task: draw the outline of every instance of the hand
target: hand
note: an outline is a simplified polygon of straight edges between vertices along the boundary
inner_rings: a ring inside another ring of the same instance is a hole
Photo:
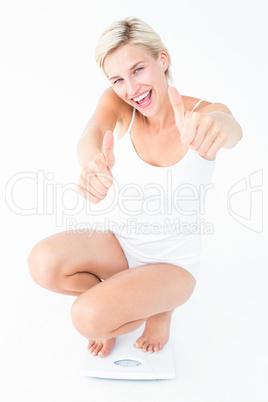
[[[82,196],[95,204],[99,203],[103,199],[105,198],[109,189],[112,185],[113,181],[113,177],[110,170],[114,166],[115,160],[113,150],[114,142],[113,135],[113,131],[107,131],[104,136],[103,141],[103,152],[96,154],[82,170],[80,177],[78,181],[77,192]]]
[[[227,136],[225,132],[221,130],[219,124],[214,121],[211,116],[197,112],[185,111],[181,95],[175,87],[169,87],[168,90],[169,97],[174,110],[176,124],[181,134],[182,141],[188,144],[190,148],[196,151],[201,156],[209,160],[214,160],[217,152],[225,143],[227,139]]]

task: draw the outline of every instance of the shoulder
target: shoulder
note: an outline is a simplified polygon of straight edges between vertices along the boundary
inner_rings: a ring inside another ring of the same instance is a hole
[[[213,103],[205,100],[202,100],[198,106],[195,110],[201,113],[210,113],[216,111],[225,113],[230,115],[233,116],[232,113],[228,107],[222,103],[218,102]],[[183,98],[184,106],[186,111],[192,111],[195,106],[201,99],[193,97],[187,96],[182,96]]]
[[[113,109],[116,113],[117,117],[117,121],[123,120],[126,113],[133,109],[132,108],[132,107],[122,100],[114,91],[112,87],[108,87],[102,94],[99,100],[100,103],[106,108]]]
[[[103,93],[100,100],[106,109],[113,110],[116,115],[116,127],[115,127],[118,140],[122,138],[130,124],[132,118],[133,112],[133,107],[129,104],[122,100],[114,91],[112,87],[108,87]]]
[[[184,106],[186,111],[192,111],[196,104],[202,99],[189,96],[184,96],[183,94],[182,99],[183,97]],[[207,106],[211,104],[212,103],[205,100],[202,100],[202,101],[195,110],[196,111],[198,111],[205,106]]]

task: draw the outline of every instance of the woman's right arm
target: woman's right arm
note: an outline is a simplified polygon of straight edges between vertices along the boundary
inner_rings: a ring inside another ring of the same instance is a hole
[[[99,99],[99,100],[95,111],[90,118],[84,129],[81,137],[78,142],[77,147],[78,158],[82,169],[86,165],[87,165],[90,159],[102,151],[102,144],[105,133],[109,130],[113,131],[120,117],[120,109],[122,109],[122,100],[116,95],[111,87],[107,88]]]
[[[96,204],[106,197],[107,193],[113,182],[113,178],[110,170],[114,165],[113,142],[113,131],[117,122],[121,117],[123,102],[114,92],[110,86],[100,98],[95,111],[89,120],[78,142],[77,147],[78,158],[81,166],[81,173],[78,182],[77,190],[80,195],[92,202]]]

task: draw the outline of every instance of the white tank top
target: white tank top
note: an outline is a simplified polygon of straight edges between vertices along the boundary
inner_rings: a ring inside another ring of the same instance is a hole
[[[132,142],[131,131],[135,116],[135,109],[134,107],[131,123],[125,135],[120,140],[116,140],[116,134],[114,148],[115,164],[111,171],[114,179],[113,186],[115,205],[109,224],[109,229],[116,234],[129,252],[135,255],[137,259],[152,258],[156,261],[174,261],[175,257],[183,263],[188,264],[198,262],[201,249],[202,216],[205,210],[204,204],[206,192],[212,187],[211,183],[215,161],[209,161],[201,157],[197,152],[190,149],[180,161],[170,167],[158,167],[147,163],[139,157]],[[200,100],[193,110],[203,101]]]

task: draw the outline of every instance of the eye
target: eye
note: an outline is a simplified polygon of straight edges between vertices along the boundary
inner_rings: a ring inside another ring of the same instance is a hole
[[[114,81],[114,85],[115,84],[121,81],[123,79],[116,79],[118,80]]]
[[[138,71],[144,69],[142,68],[138,68],[133,72],[136,73]]]

